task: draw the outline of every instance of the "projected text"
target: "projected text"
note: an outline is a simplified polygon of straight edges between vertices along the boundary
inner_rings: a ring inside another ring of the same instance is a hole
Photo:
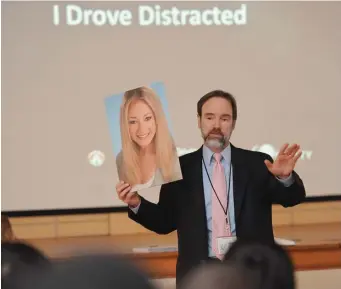
[[[164,9],[159,5],[150,6],[144,5],[139,5],[136,12],[137,16],[137,24],[144,27],[149,26],[218,26],[244,25],[247,24],[247,6],[241,3],[240,7],[234,10],[228,9],[222,9],[215,7],[208,9],[180,9],[175,6],[169,9]],[[88,9],[84,8],[79,5],[53,5],[53,23],[57,26],[63,24],[69,26],[130,26],[134,24],[134,11],[127,9],[106,10],[102,9]]]

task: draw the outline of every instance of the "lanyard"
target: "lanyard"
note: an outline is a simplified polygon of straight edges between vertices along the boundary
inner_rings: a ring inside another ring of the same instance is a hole
[[[229,198],[231,181],[232,163],[233,162],[230,162],[229,175],[229,180],[227,196],[227,202],[226,209],[225,209],[220,200],[212,183],[204,160],[202,157],[202,161],[204,165],[206,173],[212,188],[223,211],[224,211],[226,217],[226,221],[227,227],[229,223],[228,216],[228,212]]]

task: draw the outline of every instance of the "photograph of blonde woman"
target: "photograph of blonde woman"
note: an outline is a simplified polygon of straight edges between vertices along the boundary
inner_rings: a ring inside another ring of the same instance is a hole
[[[182,179],[182,174],[175,144],[170,130],[169,125],[162,103],[159,96],[155,90],[147,86],[143,86],[125,92],[123,95],[119,113],[120,149],[116,156],[116,163],[119,180],[116,189],[120,191],[124,190],[131,193]]]

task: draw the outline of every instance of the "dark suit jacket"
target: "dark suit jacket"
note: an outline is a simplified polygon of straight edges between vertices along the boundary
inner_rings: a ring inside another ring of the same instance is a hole
[[[202,147],[198,150],[180,157],[180,162],[183,176],[182,180],[162,185],[158,204],[154,204],[143,198],[137,214],[129,210],[129,217],[146,228],[159,234],[167,234],[177,229],[178,239],[177,283],[195,266],[208,259],[208,237],[202,171]],[[295,182],[290,187],[286,187],[277,180],[268,170],[264,163],[264,159],[273,160],[270,156],[263,153],[240,149],[231,145],[231,158],[233,169],[233,178],[236,230],[237,239],[258,239],[263,242],[274,242],[272,223],[272,203],[280,204],[286,208],[300,203],[305,197],[305,189],[302,181],[296,172],[292,172]]]

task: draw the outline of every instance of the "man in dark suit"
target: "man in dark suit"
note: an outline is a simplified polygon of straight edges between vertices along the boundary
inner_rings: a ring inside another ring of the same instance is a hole
[[[205,144],[198,150],[180,157],[180,162],[183,176],[182,180],[166,184],[161,187],[160,196],[158,204],[152,203],[135,193],[130,192],[130,185],[120,182],[116,187],[119,198],[129,205],[129,217],[146,228],[159,234],[167,234],[177,229],[178,242],[177,283],[195,266],[207,261],[222,259],[230,241],[234,237],[241,239],[259,240],[265,242],[274,242],[272,223],[272,204],[280,204],[285,207],[297,205],[305,199],[305,189],[302,181],[294,169],[295,165],[301,154],[299,146],[284,144],[274,162],[268,154],[241,149],[234,146],[229,141],[237,119],[237,106],[234,98],[231,94],[217,89],[207,94],[200,99],[197,106],[198,118],[198,124]]]

